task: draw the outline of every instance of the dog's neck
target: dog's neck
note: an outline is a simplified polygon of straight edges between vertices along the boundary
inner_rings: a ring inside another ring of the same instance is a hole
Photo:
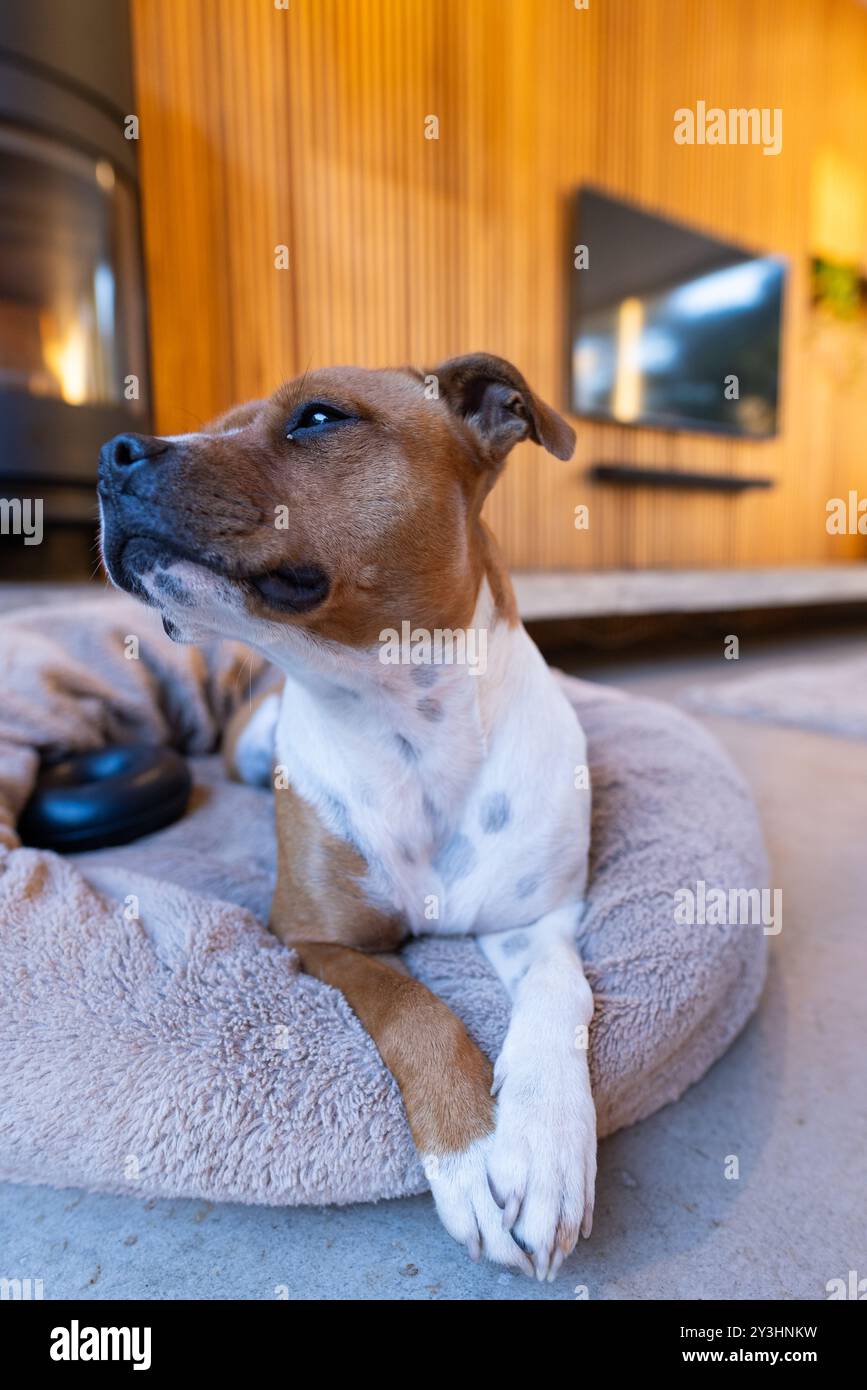
[[[399,629],[385,629],[377,646],[355,649],[301,635],[268,650],[268,655],[286,674],[288,684],[317,707],[317,721],[340,741],[354,736],[361,720],[369,730],[372,723],[400,738],[416,732],[420,741],[429,744],[448,731],[452,737],[456,721],[475,725],[483,734],[493,714],[492,693],[504,680],[514,644],[515,625],[503,620],[486,579],[480,585],[472,620],[467,629],[423,632],[405,621]]]
[[[360,799],[374,778],[381,792],[393,781],[396,805],[411,783],[436,812],[443,829],[454,819],[484,763],[490,742],[515,705],[517,692],[538,672],[548,672],[521,624],[505,618],[486,579],[480,585],[470,631],[476,635],[475,656],[484,651],[484,663],[383,661],[383,648],[361,651],[329,648],[323,644],[271,653],[287,676],[277,730],[277,763],[286,765],[289,777],[310,795],[318,788],[351,787]]]
[[[283,630],[275,644],[264,652],[285,673],[288,679],[320,704],[323,723],[330,724],[339,738],[351,703],[357,716],[399,734],[407,725],[420,728],[420,737],[427,745],[448,728],[453,735],[455,722],[476,723],[484,731],[494,716],[497,690],[503,685],[519,639],[532,646],[521,626],[510,579],[494,540],[484,524],[477,520],[470,530],[466,577],[467,599],[464,610],[473,613],[466,628],[448,625],[429,632],[403,620],[399,629],[384,628],[376,645],[357,648],[321,639],[303,630]]]

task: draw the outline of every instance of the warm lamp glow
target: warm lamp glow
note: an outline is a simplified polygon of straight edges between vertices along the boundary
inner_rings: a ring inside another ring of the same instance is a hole
[[[867,265],[867,179],[862,171],[834,150],[827,147],[818,152],[813,165],[811,181],[811,232],[810,251],[812,255],[838,264]]]

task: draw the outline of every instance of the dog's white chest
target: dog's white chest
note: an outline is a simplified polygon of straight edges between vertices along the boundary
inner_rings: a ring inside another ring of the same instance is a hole
[[[450,819],[427,790],[420,797],[421,816],[417,833],[409,833],[400,848],[400,863],[389,862],[387,851],[371,862],[369,885],[372,895],[403,915],[415,934],[484,934],[531,923],[567,898],[578,900],[583,896],[586,873],[586,830],[582,804],[570,781],[561,788],[511,784],[506,777],[507,761],[495,758],[475,785],[458,818]],[[387,837],[378,842],[387,848]]]
[[[284,694],[276,736],[277,761],[300,794],[313,803],[329,830],[354,844],[369,865],[364,889],[379,907],[403,916],[413,933],[487,933],[533,922],[566,900],[581,900],[585,889],[590,807],[584,735],[577,718],[526,635],[529,653],[508,688],[498,687],[485,704],[474,682],[498,677],[496,671],[474,678],[465,671],[420,667],[404,673],[394,697],[372,702],[348,687],[324,700],[290,681]]]

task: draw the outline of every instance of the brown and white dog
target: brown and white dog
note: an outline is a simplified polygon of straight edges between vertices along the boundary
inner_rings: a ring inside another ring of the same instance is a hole
[[[239,406],[200,432],[176,437],[117,436],[101,452],[99,475],[104,563],[114,583],[160,609],[169,636],[187,642],[216,634],[241,639],[285,672],[284,692],[259,706],[237,738],[234,760],[248,780],[269,779],[275,762],[287,782],[275,794],[280,859],[270,927],[299,954],[302,969],[341,991],[373,1039],[401,1089],[411,1130],[446,1229],[471,1252],[550,1279],[592,1220],[597,1145],[585,1042],[594,1004],[574,942],[586,886],[591,795],[575,769],[586,765],[585,738],[575,715],[519,620],[510,582],[480,512],[512,446],[528,437],[562,460],[572,456],[575,434],[506,361],[480,354],[450,360],[430,372],[344,368],[315,371],[280,387],[271,398]],[[387,957],[410,933],[473,934],[513,999],[510,1027],[494,1070],[450,1009]],[[452,660],[436,633],[484,637],[485,661]],[[410,631],[414,637],[409,659],[383,660],[385,634]]]

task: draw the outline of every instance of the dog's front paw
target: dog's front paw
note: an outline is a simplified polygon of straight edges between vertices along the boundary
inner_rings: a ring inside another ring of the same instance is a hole
[[[520,1270],[532,1277],[534,1266],[504,1224],[502,1211],[495,1201],[489,1185],[488,1168],[494,1135],[489,1135],[476,1141],[463,1151],[444,1155],[428,1155],[423,1157],[423,1166],[431,1186],[437,1209],[444,1226],[454,1239],[466,1246],[471,1258],[476,1261],[482,1255],[496,1263]]]
[[[497,1123],[487,1160],[491,1190],[502,1212],[502,1222],[531,1257],[536,1278],[552,1280],[582,1234],[589,1237],[592,1224],[596,1170],[596,1123],[586,1058],[582,1053],[538,1061],[509,1060],[508,1045],[495,1068],[495,1090],[498,1094]]]

